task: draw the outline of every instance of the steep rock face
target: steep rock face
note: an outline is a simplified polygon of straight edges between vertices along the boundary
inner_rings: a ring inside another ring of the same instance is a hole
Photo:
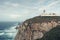
[[[23,22],[23,24],[18,27],[18,32],[15,38],[15,40],[35,40],[40,38],[41,39],[44,35],[45,33],[49,31],[53,28],[54,28],[58,25],[60,25],[60,18],[59,20],[60,16],[38,16],[27,20]]]
[[[52,29],[44,35],[41,39],[36,39],[39,40],[60,40],[60,25],[58,25],[58,26]]]

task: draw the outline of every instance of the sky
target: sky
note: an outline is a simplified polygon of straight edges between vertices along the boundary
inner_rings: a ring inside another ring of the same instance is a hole
[[[46,10],[46,13],[55,13],[60,16],[60,0],[0,0],[0,22],[3,21],[20,21],[18,22],[25,21],[27,19],[40,15],[43,13],[43,10]]]

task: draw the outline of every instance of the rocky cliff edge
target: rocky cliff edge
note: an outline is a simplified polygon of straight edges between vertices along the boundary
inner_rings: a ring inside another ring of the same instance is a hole
[[[22,23],[22,25],[19,25],[18,29],[17,27],[18,31],[18,32],[15,38],[15,40],[34,40],[39,39],[43,37],[45,33],[56,27],[58,26],[56,25],[60,25],[60,16],[38,16],[27,20]]]

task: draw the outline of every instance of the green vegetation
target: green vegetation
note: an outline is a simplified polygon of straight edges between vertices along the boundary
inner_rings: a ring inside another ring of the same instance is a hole
[[[60,20],[60,16],[38,16],[33,18],[32,18],[25,21],[26,22],[30,22],[35,23],[36,22],[40,22],[40,23],[44,21],[47,22],[55,19],[56,21]]]

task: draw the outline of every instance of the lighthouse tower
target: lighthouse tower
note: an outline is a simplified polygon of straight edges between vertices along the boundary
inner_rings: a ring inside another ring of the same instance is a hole
[[[47,15],[46,11],[44,10],[43,9],[43,13],[40,15],[43,16]]]
[[[45,10],[43,10],[43,13],[45,13]]]

